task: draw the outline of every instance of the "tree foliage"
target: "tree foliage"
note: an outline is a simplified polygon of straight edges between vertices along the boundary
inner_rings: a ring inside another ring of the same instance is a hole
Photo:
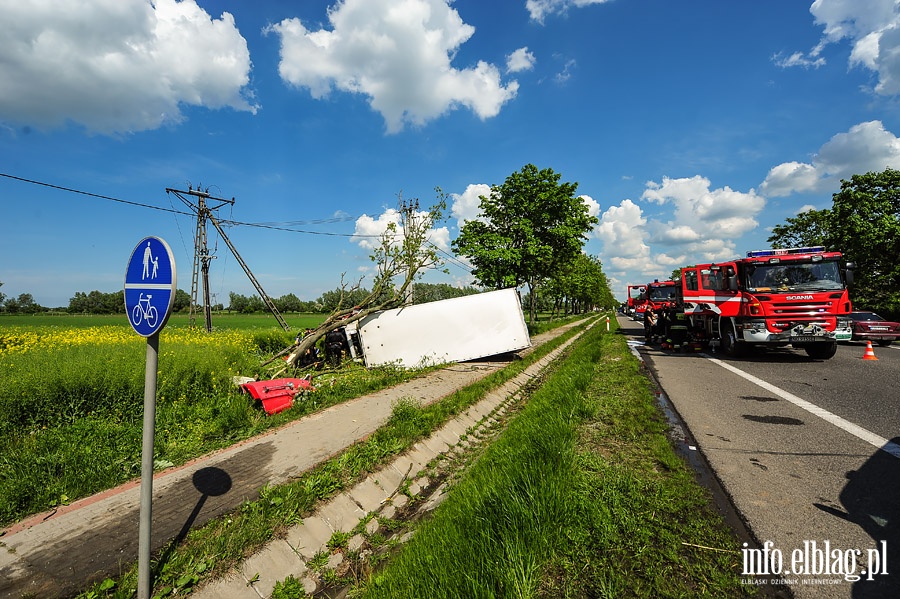
[[[852,290],[854,301],[867,308],[895,315],[900,314],[900,210],[900,171],[889,168],[880,173],[871,172],[863,175],[853,175],[849,181],[842,181],[841,189],[833,198],[828,239],[829,245],[844,252],[846,259],[856,263],[855,280]]]
[[[610,289],[608,281],[599,259],[582,253],[573,261],[561,268],[545,285],[545,295],[554,302],[552,308],[557,314],[562,313],[566,315],[584,313],[598,307],[610,307],[615,306],[616,302]]]
[[[767,240],[772,248],[791,248],[827,245],[830,227],[831,213],[827,208],[822,210],[810,210],[800,213],[795,217],[789,217],[784,224],[773,227],[772,233]]]
[[[414,304],[419,304],[465,296],[480,293],[479,289],[470,286],[460,287],[455,287],[446,283],[432,284],[418,282],[414,284],[412,288],[412,299]]]
[[[841,251],[846,261],[855,263],[854,284],[851,288],[851,300],[860,308],[875,310],[893,318],[900,318],[900,263],[897,259],[900,254],[900,171],[889,168],[882,172],[871,172],[861,175],[854,175],[848,180],[841,180],[841,190],[832,197],[832,208],[805,212],[788,219],[785,224],[776,226],[768,240],[776,248],[822,245],[831,250]]]
[[[339,297],[335,308],[321,325],[298,340],[283,353],[288,353],[285,366],[277,371],[282,373],[285,368],[296,366],[302,356],[328,333],[378,311],[399,306],[408,300],[411,287],[427,270],[440,267],[442,263],[436,247],[428,240],[434,225],[443,219],[443,212],[446,208],[446,196],[440,189],[436,189],[439,201],[428,210],[420,211],[418,200],[406,201],[399,197],[398,222],[389,224],[372,251],[370,258],[374,265],[373,289],[358,302],[348,302],[361,288],[361,279],[355,285],[346,285],[342,275]]]
[[[510,175],[502,185],[491,187],[490,195],[481,197],[480,205],[481,217],[465,222],[452,246],[457,253],[468,258],[474,266],[473,275],[481,286],[498,289],[527,285],[530,297],[530,320],[534,320],[534,300],[536,288],[579,256],[587,233],[598,220],[588,214],[588,209],[582,199],[576,196],[577,183],[560,182],[561,175],[549,168],[541,170],[528,163],[521,170]]]
[[[9,297],[3,301],[3,310],[8,313],[13,314],[19,313],[24,314],[33,314],[44,311],[46,309],[36,302],[31,294],[27,293],[23,293],[15,297]]]

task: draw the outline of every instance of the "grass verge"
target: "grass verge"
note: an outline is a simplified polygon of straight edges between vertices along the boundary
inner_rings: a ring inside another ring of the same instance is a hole
[[[738,541],[710,505],[708,494],[695,483],[691,471],[673,451],[649,384],[622,337],[594,328],[578,341],[567,358],[452,489],[446,501],[416,531],[409,543],[383,568],[353,593],[368,599],[403,597],[723,597],[744,596],[739,577]]]
[[[221,577],[243,560],[256,552],[273,539],[284,535],[287,529],[311,513],[317,502],[328,499],[340,491],[353,485],[444,423],[449,417],[462,411],[482,398],[486,393],[513,378],[530,365],[563,343],[583,327],[575,328],[537,347],[521,360],[513,362],[504,368],[430,406],[421,407],[402,401],[396,405],[389,422],[366,439],[286,485],[263,488],[258,500],[244,503],[236,510],[192,531],[179,543],[165,547],[154,562],[154,597],[185,593],[201,581]],[[84,599],[107,597],[126,598],[134,596],[137,586],[137,566],[133,564],[125,569],[120,576],[97,583],[78,596]]]

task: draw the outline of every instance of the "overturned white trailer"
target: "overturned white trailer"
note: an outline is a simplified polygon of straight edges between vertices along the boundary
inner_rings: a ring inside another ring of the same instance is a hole
[[[395,363],[405,367],[452,362],[460,362],[517,351],[530,347],[531,343],[517,290],[511,288],[408,306],[374,313],[344,328],[352,356],[363,359],[367,367]]]

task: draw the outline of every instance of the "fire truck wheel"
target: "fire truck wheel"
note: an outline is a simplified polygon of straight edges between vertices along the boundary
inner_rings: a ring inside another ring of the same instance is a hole
[[[745,345],[737,342],[736,339],[733,325],[730,319],[724,320],[720,323],[721,331],[721,345],[723,353],[727,356],[732,357],[742,357],[745,353]]]
[[[809,357],[815,359],[829,359],[835,355],[837,350],[837,342],[832,342],[830,343],[817,343],[808,345],[804,348]]]

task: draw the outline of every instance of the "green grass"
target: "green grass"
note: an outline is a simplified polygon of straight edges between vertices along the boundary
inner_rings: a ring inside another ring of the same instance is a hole
[[[465,474],[433,516],[418,528],[411,541],[356,593],[368,598],[392,597],[725,597],[742,595],[738,574],[738,543],[716,513],[709,509],[708,495],[694,483],[690,470],[674,453],[665,435],[665,424],[656,407],[647,379],[641,374],[622,337],[594,327],[493,443]],[[697,550],[697,546],[722,548],[727,551]]]
[[[262,489],[259,500],[245,503],[236,510],[190,532],[179,546],[166,548],[159,554],[165,556],[165,561],[153,563],[157,574],[153,595],[158,596],[195,585],[199,580],[224,576],[229,570],[273,539],[284,535],[287,529],[311,513],[317,502],[328,499],[377,469],[427,435],[453,415],[457,414],[479,400],[490,390],[500,386],[561,344],[576,332],[571,331],[538,347],[526,357],[427,407],[419,407],[413,400],[400,401],[394,406],[389,421],[364,441],[350,447],[340,455],[321,464],[288,484]],[[133,564],[122,576],[99,583],[80,595],[84,599],[100,597],[132,598],[137,586],[137,567]],[[296,581],[285,581],[278,592],[293,592],[297,587]]]
[[[76,323],[89,323],[83,329],[68,322],[66,327],[9,325],[0,331],[0,423],[0,527],[139,477],[140,473],[146,342],[123,325],[110,326],[111,318],[74,317]],[[222,329],[211,334],[168,326],[161,334],[154,457],[160,466],[177,464],[250,437],[324,407],[415,377],[420,373],[393,368],[366,369],[351,362],[337,372],[319,373],[314,382],[320,389],[286,412],[269,417],[246,395],[240,394],[232,381],[232,376],[260,374],[260,361],[271,352],[284,348],[294,337],[274,328]]]

